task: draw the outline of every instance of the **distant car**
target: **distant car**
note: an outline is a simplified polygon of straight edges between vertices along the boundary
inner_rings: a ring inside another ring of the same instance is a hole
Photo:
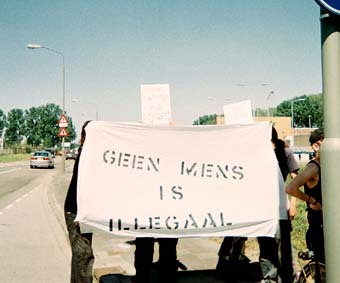
[[[75,150],[70,150],[70,151],[66,153],[66,160],[70,159],[74,159],[75,161],[76,157],[77,154]]]
[[[46,151],[38,151],[34,152],[30,159],[30,168],[36,168],[38,167],[43,168],[54,168],[54,160],[53,156],[50,152]]]
[[[47,151],[51,153],[54,158],[55,156],[56,150],[54,149],[47,148],[43,150],[46,151]]]

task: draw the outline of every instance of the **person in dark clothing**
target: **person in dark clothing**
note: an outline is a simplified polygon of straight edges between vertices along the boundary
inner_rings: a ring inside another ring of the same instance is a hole
[[[135,255],[134,264],[136,272],[135,281],[137,283],[148,283],[152,282],[152,274],[157,274],[158,281],[164,283],[177,283],[177,270],[179,266],[179,263],[177,259],[177,248],[178,238],[158,238],[144,237],[140,237],[135,239]],[[154,248],[154,244],[157,240],[159,247],[159,258],[156,264],[153,263]],[[175,121],[171,121],[169,125],[173,126]],[[153,268],[155,272],[152,272]],[[184,268],[186,266],[181,266]]]
[[[293,283],[293,266],[291,240],[290,231],[291,233],[291,224],[290,219],[294,218],[295,214],[296,199],[292,197],[288,214],[288,220],[279,220],[280,239],[269,237],[257,237],[260,252],[259,259],[263,278],[270,278],[280,276],[283,283]],[[225,237],[223,241],[218,254],[219,258],[216,269],[219,274],[224,277],[237,277],[244,276],[245,272],[245,267],[249,263],[249,259],[244,254],[246,237]],[[272,126],[272,135],[271,139],[276,157],[283,178],[285,181],[289,173],[292,179],[298,174],[299,167],[294,157],[292,150],[286,147],[284,141],[278,138],[277,130]],[[279,246],[281,256],[279,259]]]
[[[79,223],[75,222],[77,211],[77,190],[78,170],[79,162],[83,145],[84,144],[86,135],[85,128],[90,121],[86,121],[83,126],[81,133],[80,145],[78,150],[78,154],[75,160],[73,171],[73,173],[64,204],[64,213],[72,252],[71,267],[71,283],[93,283],[93,270],[94,256],[92,248],[92,233],[81,233]]]
[[[153,281],[152,272],[153,266],[155,271],[154,274],[156,274],[160,282],[165,283],[175,283],[177,280],[177,267],[178,269],[177,253],[176,249],[178,241],[178,238],[157,238],[142,237],[136,238],[135,245],[136,245],[135,256],[135,263],[136,275],[135,279],[136,283],[149,283]],[[159,258],[156,264],[153,264],[154,244],[157,239],[159,247]]]
[[[320,148],[324,139],[323,129],[316,129],[311,133],[309,141],[315,153],[315,157],[307,164],[303,172],[300,174],[287,185],[285,190],[289,194],[307,203],[307,218],[309,226],[306,235],[306,241],[308,249],[314,252],[314,257],[316,261],[325,262],[324,247],[323,222],[322,207],[321,171],[320,162]],[[304,188],[304,193],[299,189],[302,185]]]
[[[288,214],[288,220],[279,220],[280,238],[278,239],[267,237],[259,237],[257,238],[260,250],[260,260],[267,260],[277,268],[278,268],[278,273],[283,283],[292,283],[294,279],[291,239],[291,229],[292,231],[291,220],[295,215],[296,198],[292,197]],[[278,162],[283,179],[285,182],[289,173],[292,179],[298,175],[299,168],[292,151],[285,146],[285,142],[279,138],[276,129],[272,126],[272,138],[271,140],[274,147],[274,151]],[[279,259],[279,246],[281,256]]]

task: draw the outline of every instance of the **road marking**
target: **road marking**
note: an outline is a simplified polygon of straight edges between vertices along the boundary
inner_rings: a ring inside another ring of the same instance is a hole
[[[39,185],[31,190],[20,197],[16,199],[11,203],[7,205],[7,206],[3,208],[3,210],[2,212],[0,209],[0,215],[3,215],[3,212],[4,210],[8,210],[12,208],[13,207],[15,203],[17,203],[21,202],[24,198],[28,197],[28,195],[33,193],[39,189],[43,188],[42,187],[42,184]]]
[[[8,205],[3,209],[7,210],[13,207],[13,203],[12,203]]]
[[[15,168],[13,169],[8,169],[10,170],[0,172],[0,174],[3,174],[18,170],[21,168]]]

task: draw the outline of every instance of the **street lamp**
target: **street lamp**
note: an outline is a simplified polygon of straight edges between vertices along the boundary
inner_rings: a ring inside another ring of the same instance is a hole
[[[235,84],[238,85],[236,86],[243,87],[252,86],[253,88],[256,87],[260,86],[262,87],[266,87],[270,86],[270,83],[266,82],[261,83],[257,85],[256,83],[256,85],[252,85],[245,82],[239,82]],[[254,119],[257,115],[256,111],[255,98],[255,93],[251,96],[253,96],[254,100],[250,102],[252,102],[252,115]],[[272,94],[275,92],[271,92]],[[269,99],[268,97],[267,99]]]
[[[290,146],[294,146],[295,144],[294,127],[294,102],[297,102],[306,100],[306,98],[298,98],[300,99],[291,100],[291,121],[292,137],[292,145]]]
[[[49,51],[53,52],[61,56],[62,58],[62,113],[64,116],[65,112],[65,63],[64,56],[62,52],[48,47],[36,44],[28,44],[27,47],[29,49],[33,49],[31,50],[38,49],[45,49]],[[62,172],[65,172],[65,152],[64,147],[65,139],[66,138],[62,137]]]
[[[275,92],[274,91],[270,91],[270,92],[267,97],[266,99],[267,101],[267,116],[269,117],[270,116],[270,112],[269,99],[270,99],[272,95],[274,95]]]
[[[92,102],[88,102],[82,101],[76,98],[73,98],[71,101],[75,103],[80,102],[87,104],[90,104],[95,106],[96,112],[96,120],[98,120],[98,105],[96,103]]]

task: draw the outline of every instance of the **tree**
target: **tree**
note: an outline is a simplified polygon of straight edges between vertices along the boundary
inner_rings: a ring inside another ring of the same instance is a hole
[[[6,116],[4,112],[0,109],[0,137],[2,137],[4,129],[6,126]]]
[[[314,94],[312,95],[305,95],[294,98],[290,100],[286,100],[279,104],[274,111],[274,116],[285,116],[292,117],[292,103],[294,103],[293,107],[294,115],[294,127],[323,127],[323,103],[322,94]],[[296,101],[300,99],[302,101]]]
[[[217,114],[210,114],[212,115],[208,115],[200,116],[197,121],[196,119],[193,123],[193,125],[207,125],[216,124],[216,122]]]
[[[7,119],[7,128],[5,134],[5,142],[9,145],[16,145],[20,144],[24,136],[24,131],[25,133],[24,126],[24,114],[23,110],[19,109],[13,109],[9,111]]]
[[[27,143],[34,146],[42,145],[45,147],[53,147],[56,145],[60,145],[62,139],[58,135],[59,127],[58,122],[61,115],[62,111],[58,105],[52,104],[46,104],[45,106],[33,107],[25,111],[25,134],[27,138]],[[68,131],[70,135],[66,140],[71,140],[75,139],[76,135],[72,120],[69,116],[68,118],[69,122]]]

